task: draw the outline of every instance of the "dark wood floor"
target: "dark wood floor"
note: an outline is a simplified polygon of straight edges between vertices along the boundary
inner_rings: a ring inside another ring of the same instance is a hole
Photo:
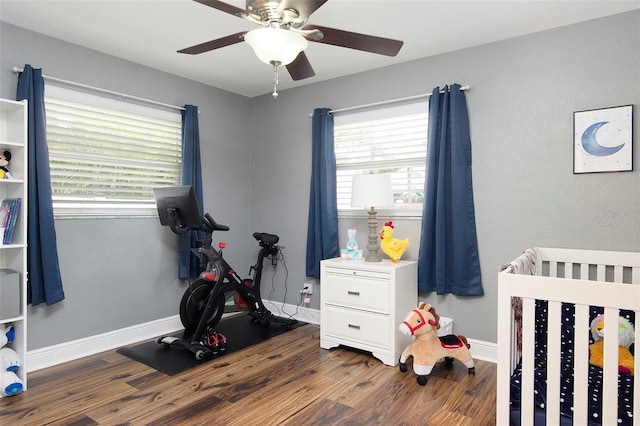
[[[426,386],[418,386],[412,372],[401,373],[397,367],[389,367],[369,355],[341,348],[328,351],[319,348],[319,328],[313,325],[305,325],[254,346],[222,356],[175,376],[168,376],[113,351],[109,351],[31,373],[28,378],[28,390],[20,395],[0,399],[0,425],[323,425],[495,425],[496,367],[492,363],[476,361],[476,376],[468,376],[466,367],[455,360],[452,370],[442,364],[435,367]]]

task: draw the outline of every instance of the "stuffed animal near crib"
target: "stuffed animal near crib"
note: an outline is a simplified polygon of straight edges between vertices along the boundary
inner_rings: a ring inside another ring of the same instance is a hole
[[[475,375],[474,361],[469,350],[470,346],[464,336],[450,335],[439,337],[436,332],[440,328],[439,317],[434,307],[425,302],[420,302],[418,308],[411,311],[399,327],[400,332],[406,335],[415,336],[414,341],[405,348],[399,360],[399,367],[401,372],[407,372],[407,361],[409,357],[413,357],[413,369],[419,385],[425,385],[434,365],[443,357],[449,366],[455,357],[468,368],[468,375]]]
[[[626,318],[620,316],[618,319],[618,340],[619,344],[618,353],[618,370],[620,374],[629,375],[634,375],[634,357],[629,348],[634,342],[635,330],[633,324]],[[589,346],[589,354],[590,356],[589,363],[598,367],[603,368],[604,360],[604,338],[605,334],[604,325],[604,315],[600,314],[593,319],[590,325],[590,328],[594,343]]]

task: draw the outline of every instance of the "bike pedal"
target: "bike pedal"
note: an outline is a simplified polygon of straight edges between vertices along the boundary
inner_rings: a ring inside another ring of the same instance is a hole
[[[213,354],[217,354],[219,352],[220,348],[220,342],[218,337],[218,333],[214,332],[210,332],[205,335],[203,339],[203,344],[211,350]],[[226,348],[226,341],[225,343],[225,350]]]
[[[227,339],[225,335],[224,334],[220,332],[216,332],[216,336],[219,343],[219,347],[220,351],[226,351],[227,345]]]

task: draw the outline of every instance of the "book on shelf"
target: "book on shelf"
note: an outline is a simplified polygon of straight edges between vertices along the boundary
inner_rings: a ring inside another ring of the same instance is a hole
[[[19,215],[22,199],[20,198],[7,198],[9,199],[4,199],[0,205],[0,228],[3,232],[2,233],[3,238],[2,243],[4,246],[12,243],[16,223]]]
[[[10,212],[10,207],[7,205],[0,205],[0,236],[4,236],[8,221]]]

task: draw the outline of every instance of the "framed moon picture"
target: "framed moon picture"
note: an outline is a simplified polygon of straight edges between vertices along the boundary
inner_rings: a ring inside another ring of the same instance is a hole
[[[632,113],[633,105],[622,106],[591,110],[574,112],[574,174],[585,173],[623,171],[633,171],[632,156]]]

